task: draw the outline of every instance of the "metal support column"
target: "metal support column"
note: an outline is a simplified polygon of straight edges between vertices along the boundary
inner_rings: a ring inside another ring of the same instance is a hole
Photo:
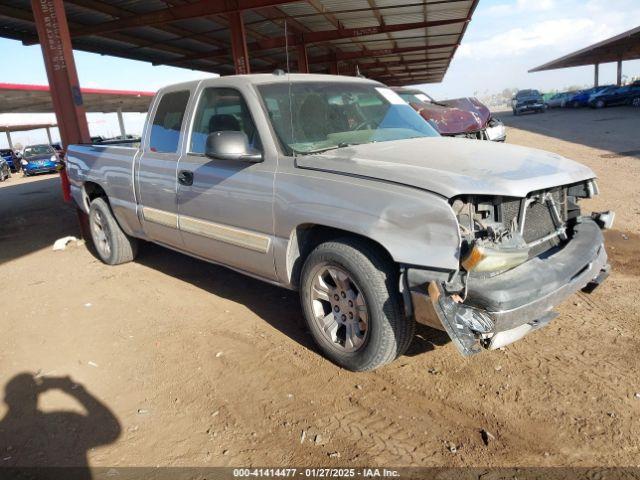
[[[46,127],[46,131],[49,144],[50,146],[53,143],[52,140],[50,129],[49,127]]]
[[[617,63],[617,86],[621,86],[622,84],[622,60],[619,60]]]
[[[9,149],[13,150],[13,145],[10,132],[9,131],[5,131],[8,143]]]
[[[72,50],[71,40],[64,7],[62,0],[31,0],[31,6],[42,50],[46,70],[51,92],[52,101],[63,145],[68,145],[76,143],[90,143],[91,140]],[[61,174],[64,197],[68,202],[71,198],[67,174],[62,170]]]
[[[123,115],[122,108],[118,106],[117,113],[118,120],[120,131],[120,135],[123,139],[126,137],[126,133]]]
[[[298,60],[298,73],[309,73],[309,66],[307,54],[306,45],[302,44],[297,46]]]
[[[599,85],[599,65],[597,62],[594,66],[594,87],[598,87]]]
[[[250,69],[248,53],[246,41],[246,37],[243,19],[241,11],[234,11],[227,15],[229,22],[231,36],[232,52],[235,69],[235,74],[246,74],[250,73]]]

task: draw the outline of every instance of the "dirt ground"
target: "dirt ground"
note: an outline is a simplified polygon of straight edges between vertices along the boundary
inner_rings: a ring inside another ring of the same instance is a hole
[[[18,175],[0,185],[0,278],[4,287],[0,316],[0,390],[4,386],[7,404],[0,404],[0,465],[179,466],[536,466],[638,466],[640,462],[640,234],[640,109],[621,108],[598,111],[556,111],[519,117],[503,114],[508,127],[508,142],[550,150],[585,163],[598,174],[601,196],[586,208],[616,210],[616,229],[607,234],[607,247],[614,270],[608,281],[591,295],[576,294],[559,308],[560,315],[552,324],[504,350],[464,359],[442,333],[421,327],[408,354],[377,372],[356,374],[339,369],[317,353],[303,324],[296,294],[152,245],[145,245],[136,262],[118,267],[104,266],[81,245],[72,244],[64,251],[52,251],[54,239],[77,234],[75,212],[62,202],[56,175],[25,179]],[[492,434],[485,446],[481,429]]]

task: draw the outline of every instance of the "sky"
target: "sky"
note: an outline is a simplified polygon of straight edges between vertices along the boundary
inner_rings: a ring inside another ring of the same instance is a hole
[[[569,53],[638,26],[640,15],[640,0],[481,0],[443,83],[420,86],[437,99],[498,93],[507,88],[536,88],[544,91],[560,89],[574,85],[591,85],[593,81],[593,67],[582,67],[544,72],[528,73],[530,69]],[[155,66],[147,63],[76,51],[75,58],[81,87],[153,91],[168,84],[208,77],[212,74],[171,67]],[[24,47],[20,42],[0,38],[0,47],[5,83],[48,84],[39,44]],[[114,136],[119,134],[116,114],[87,114],[92,135]],[[0,114],[0,125],[39,122],[56,122],[53,114]],[[45,131],[32,131],[12,134],[13,141],[24,145],[46,141]],[[124,113],[127,133],[140,134],[144,121],[144,114]],[[616,83],[616,64],[605,64],[600,67],[600,80],[601,84]],[[640,60],[623,63],[623,74],[629,77],[640,76]],[[0,148],[8,144],[3,135],[0,139]],[[55,142],[60,139],[55,128],[52,133]]]

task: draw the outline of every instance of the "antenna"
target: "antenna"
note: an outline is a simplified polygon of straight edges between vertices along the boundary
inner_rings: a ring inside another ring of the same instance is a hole
[[[287,21],[285,16],[284,26],[285,42],[286,65],[286,69],[288,86],[288,96],[289,102],[291,135],[292,143],[295,144],[295,138],[293,116],[293,105],[292,88],[290,76],[289,52],[288,37],[288,26]],[[295,159],[296,151],[292,147],[292,152]]]

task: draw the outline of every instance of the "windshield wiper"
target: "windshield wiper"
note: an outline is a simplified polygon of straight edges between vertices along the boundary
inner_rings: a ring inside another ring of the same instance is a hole
[[[328,151],[347,147],[355,145],[359,145],[359,143],[354,143],[342,142],[338,144],[333,146],[321,148],[320,149],[297,152],[304,155],[311,154],[322,153]]]

